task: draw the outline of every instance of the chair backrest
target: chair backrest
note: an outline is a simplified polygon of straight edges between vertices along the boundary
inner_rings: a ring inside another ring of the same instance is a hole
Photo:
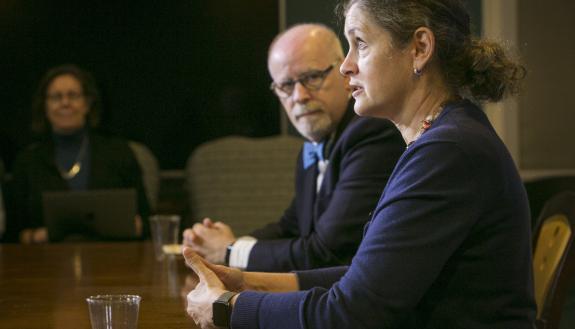
[[[160,182],[159,173],[159,165],[157,159],[148,147],[141,143],[133,141],[129,141],[129,145],[135,156],[139,164],[142,171],[143,182],[150,208],[153,213],[157,208],[159,193],[159,186]]]
[[[533,261],[535,290],[535,296],[538,309],[537,315],[538,327],[549,329],[559,328],[559,324],[564,301],[566,297],[566,293],[575,273],[575,224],[575,192],[561,192],[550,199],[544,206],[536,233]]]
[[[563,176],[559,176],[539,177],[539,178],[527,181],[524,183],[528,196],[531,213],[532,223],[532,227],[535,228],[538,226],[537,220],[541,218],[540,214],[546,202],[552,198],[555,195],[563,191],[575,191],[575,176],[561,175]]]
[[[263,138],[252,138],[233,136],[208,142],[198,147],[192,154],[188,160],[186,171],[187,187],[191,217],[194,221],[207,217],[224,222],[231,226],[237,236],[246,234],[267,223],[278,220],[293,196],[296,159],[303,140],[292,136],[278,136]]]

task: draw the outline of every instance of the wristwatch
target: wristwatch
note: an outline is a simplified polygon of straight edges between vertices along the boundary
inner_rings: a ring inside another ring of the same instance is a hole
[[[232,250],[234,245],[236,241],[235,241],[231,243],[226,247],[225,264],[226,266],[230,266],[230,259]]]
[[[214,325],[220,328],[230,328],[232,308],[230,302],[233,297],[239,293],[233,292],[228,291],[219,296],[216,301],[212,303],[213,321]]]

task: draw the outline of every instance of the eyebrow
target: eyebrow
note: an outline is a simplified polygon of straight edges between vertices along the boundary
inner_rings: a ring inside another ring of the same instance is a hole
[[[358,21],[354,21],[356,22],[352,22],[347,30],[345,30],[345,33],[351,33],[355,34],[355,33],[368,30],[364,22]]]
[[[346,34],[356,33],[354,32],[358,29],[354,27],[353,27],[349,29],[347,31],[346,29]]]
[[[306,76],[312,74],[313,74],[324,71],[323,69],[317,68],[309,68],[304,71],[299,73],[293,78],[284,79],[283,81],[286,82],[292,82],[304,76]]]

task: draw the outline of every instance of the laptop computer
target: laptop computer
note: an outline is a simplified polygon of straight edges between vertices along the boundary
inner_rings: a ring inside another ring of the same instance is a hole
[[[137,213],[137,204],[136,191],[132,189],[103,189],[99,190],[75,191],[49,191],[42,194],[44,220],[47,228],[50,241],[77,240],[125,240],[137,238],[135,226],[135,217]]]

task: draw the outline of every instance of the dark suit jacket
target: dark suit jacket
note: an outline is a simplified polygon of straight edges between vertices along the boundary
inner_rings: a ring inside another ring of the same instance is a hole
[[[296,172],[296,190],[294,199],[279,222],[267,225],[251,234],[258,239],[250,254],[247,270],[256,271],[284,271],[308,269],[345,264],[349,264],[361,240],[363,226],[369,219],[369,215],[376,204],[398,159],[405,149],[405,144],[398,130],[390,121],[371,118],[358,118],[351,109],[346,114],[336,132],[335,141],[329,155],[329,160],[320,191],[316,194],[316,179],[318,172],[317,166],[311,166],[304,171],[300,152]]]
[[[9,220],[9,229],[14,239],[19,231],[26,228],[31,228],[44,226],[42,210],[42,192],[47,191],[69,190],[68,184],[61,176],[55,163],[54,156],[54,144],[51,138],[42,142],[33,144],[18,155],[13,166],[13,179],[10,189],[9,199],[12,207]],[[126,142],[119,139],[90,133],[90,148],[91,160],[88,189],[133,188],[137,189],[138,199],[138,209],[144,223],[144,233],[146,237],[150,229],[147,223],[149,208],[142,181],[141,170],[134,155]]]

